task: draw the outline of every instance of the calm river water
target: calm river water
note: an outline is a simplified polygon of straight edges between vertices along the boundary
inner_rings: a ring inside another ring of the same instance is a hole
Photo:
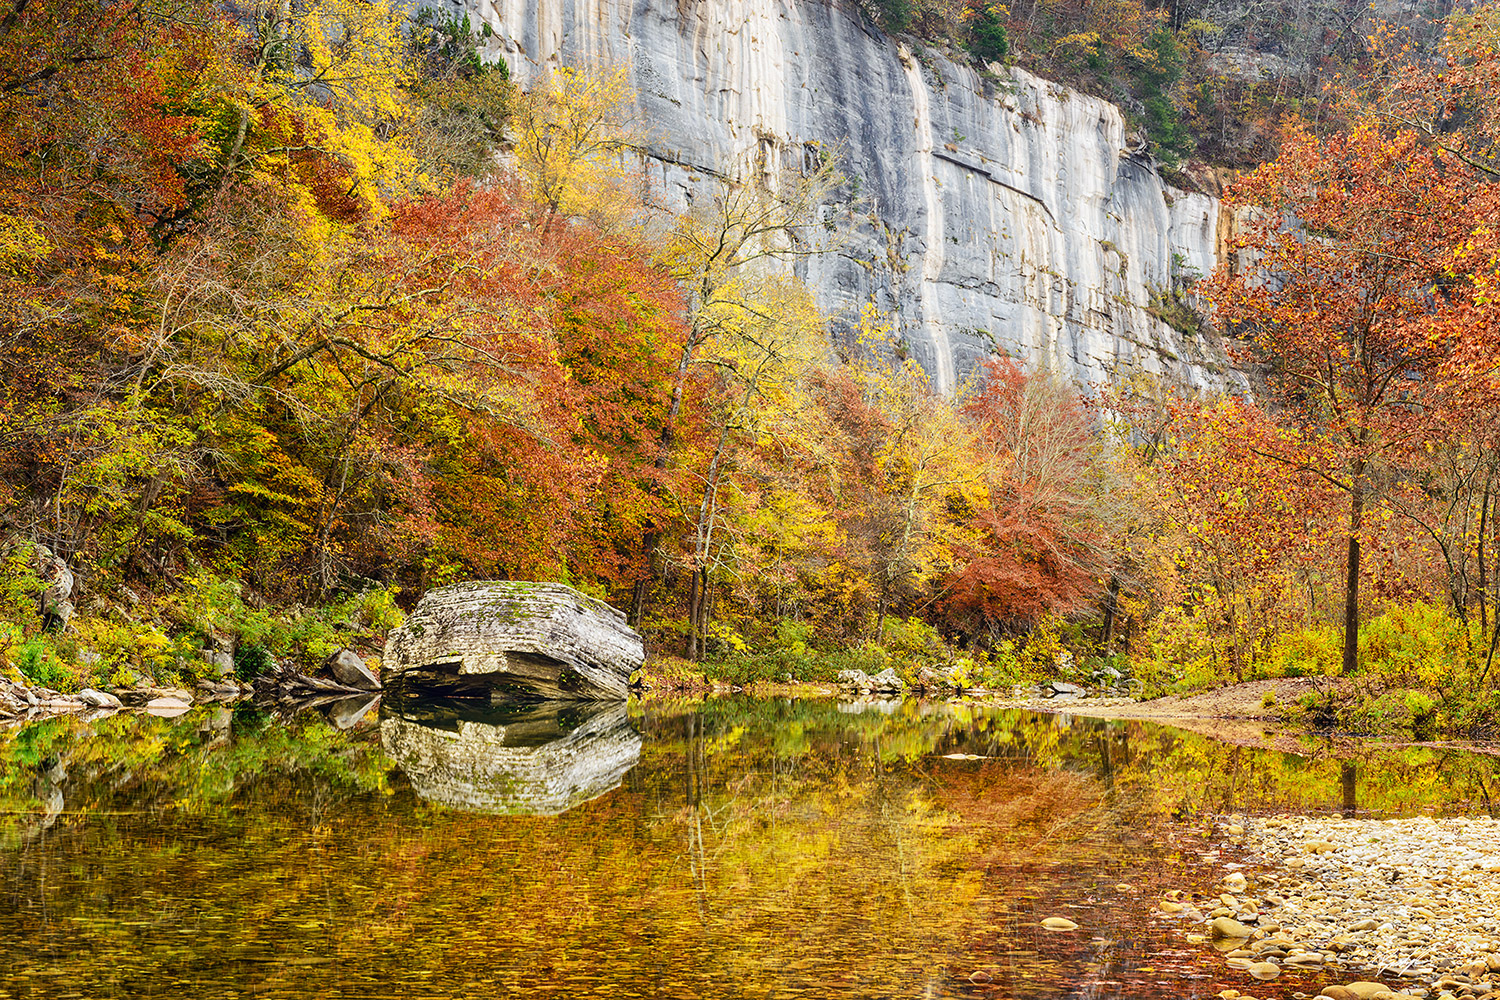
[[[664,998],[1207,997],[1230,985],[1222,965],[1151,914],[1164,888],[1204,888],[1223,872],[1210,821],[1229,812],[1354,811],[1393,815],[1487,811],[1500,771],[1495,758],[1421,749],[1343,757],[1310,744],[1306,756],[1244,749],[1163,727],[956,705],[844,705],[823,701],[726,699],[610,710],[549,707],[502,711],[347,706],[283,721],[250,707],[204,707],[172,720],[123,715],[91,721],[63,718],[0,730],[0,997],[454,997],[657,997]],[[1073,919],[1080,929],[1056,934],[1038,926],[1049,915]]]

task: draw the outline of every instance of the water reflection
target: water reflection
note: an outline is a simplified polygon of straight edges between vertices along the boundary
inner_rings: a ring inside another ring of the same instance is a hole
[[[389,708],[380,725],[380,743],[422,799],[465,811],[500,814],[555,815],[589,801],[618,786],[625,773],[638,762],[642,744],[623,703],[556,702],[503,706],[428,701]]]
[[[1196,884],[1208,846],[1193,831],[1205,814],[1292,810],[1397,814],[1487,810],[1500,763],[1490,757],[1425,749],[1344,754],[1319,746],[1301,755],[1234,747],[1159,726],[910,702],[849,714],[832,702],[728,699],[580,715],[578,705],[496,715],[385,704],[381,724],[336,728],[363,706],[283,724],[250,708],[194,711],[178,719],[55,720],[0,731],[0,996],[544,997],[615,996],[690,997],[1207,997],[1245,982],[1201,979],[1224,969],[1150,918],[1161,889]],[[1038,926],[1046,916],[1067,915],[1081,930],[1053,935]]]

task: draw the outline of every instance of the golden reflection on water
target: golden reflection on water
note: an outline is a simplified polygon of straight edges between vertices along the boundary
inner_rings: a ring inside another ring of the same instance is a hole
[[[246,708],[161,719],[54,720],[0,734],[0,997],[849,997],[1212,996],[1222,969],[1150,918],[1161,889],[1202,881],[1213,849],[1196,832],[1202,816],[1238,810],[1346,807],[1394,812],[1468,808],[1486,798],[1497,771],[1492,759],[1419,751],[1351,761],[1245,750],[1146,724],[1097,722],[968,707],[905,705],[893,713],[842,714],[829,702],[730,700],[633,708],[629,719],[573,723],[549,717],[450,720],[387,716],[346,733],[313,716],[288,727]],[[599,735],[610,790],[598,791],[576,757]],[[496,815],[520,810],[531,786],[517,776],[543,777],[537,807],[578,802],[558,815]],[[408,777],[381,746],[417,742]],[[1050,933],[1039,922],[1057,914],[1078,922],[1078,931]],[[504,772],[501,748],[531,770]]]

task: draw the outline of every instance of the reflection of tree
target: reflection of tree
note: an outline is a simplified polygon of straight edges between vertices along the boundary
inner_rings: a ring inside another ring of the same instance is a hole
[[[216,996],[255,981],[265,995],[627,995],[706,997],[957,995],[977,967],[996,976],[995,995],[1119,995],[1107,985],[1135,974],[1154,892],[1184,884],[1197,848],[1157,821],[1172,812],[1339,807],[1351,779],[1361,808],[1394,811],[1482,798],[1498,762],[1420,749],[1355,760],[1240,750],[1155,726],[908,703],[892,714],[842,715],[832,703],[728,700],[633,710],[641,761],[615,790],[553,818],[463,814],[421,801],[366,736],[340,733],[314,720],[292,730],[248,716],[217,732],[202,717],[52,726],[0,734],[0,789],[6,808],[35,809],[34,764],[54,754],[67,765],[66,807],[43,838],[0,850],[0,923],[3,979],[30,982],[37,994]],[[1050,936],[1035,924],[1055,913],[1076,916],[1084,931]]]

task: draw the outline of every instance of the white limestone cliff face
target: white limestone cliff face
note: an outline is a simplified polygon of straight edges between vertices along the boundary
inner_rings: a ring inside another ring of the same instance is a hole
[[[464,5],[475,26],[489,24],[488,56],[503,57],[522,84],[551,67],[629,64],[650,138],[646,171],[659,198],[685,207],[721,165],[756,159],[790,165],[842,141],[848,182],[831,213],[852,232],[844,251],[798,264],[825,308],[851,318],[867,300],[896,315],[911,350],[945,393],[953,390],[980,360],[997,350],[1089,383],[1107,380],[1121,364],[1176,373],[1195,383],[1221,387],[1239,382],[1217,340],[1177,332],[1145,311],[1155,293],[1170,286],[1176,273],[1208,274],[1216,264],[1217,200],[1167,186],[1145,156],[1130,152],[1120,109],[1020,71],[998,68],[984,76],[929,49],[884,36],[850,4],[820,0],[449,0]]]

